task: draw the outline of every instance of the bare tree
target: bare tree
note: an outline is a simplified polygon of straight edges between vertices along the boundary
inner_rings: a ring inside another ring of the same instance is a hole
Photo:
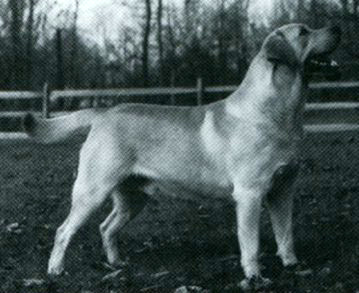
[[[174,27],[173,20],[173,14],[172,10],[170,6],[168,6],[167,9],[167,37],[169,45],[168,51],[169,51],[170,58],[172,58],[175,56],[176,44],[175,35],[173,25]],[[174,70],[173,66],[172,69],[173,70]]]
[[[310,4],[310,8],[312,19],[311,24],[312,22],[312,27],[317,28],[318,28],[319,23],[319,19],[318,2],[317,0],[311,0]]]
[[[225,82],[226,78],[227,56],[228,41],[227,43],[228,36],[228,32],[229,33],[226,28],[226,0],[220,0],[219,11],[218,10],[217,30],[216,32],[218,44],[218,57],[219,69],[222,74],[220,76],[220,81],[221,83]]]
[[[193,40],[198,37],[198,31],[201,24],[199,21],[199,13],[201,6],[200,0],[185,0],[184,11],[184,32],[183,30],[184,38],[185,42],[187,46],[191,46],[192,42],[196,42],[198,40]]]
[[[308,3],[308,1],[304,0],[297,0],[296,11],[296,15],[295,17],[298,22],[305,23],[308,21],[308,16],[310,15],[308,12],[308,8],[306,7]]]
[[[72,45],[70,53],[70,83],[72,87],[78,86],[79,79],[78,74],[77,62],[78,54],[78,25],[79,5],[79,0],[75,0],[75,7],[73,19],[72,32]]]
[[[163,78],[163,61],[164,57],[163,46],[163,40],[162,36],[163,30],[162,24],[163,10],[163,4],[162,0],[158,0],[157,15],[157,40],[158,44],[159,64],[159,85],[162,86],[164,81]]]
[[[237,0],[234,5],[234,20],[233,27],[235,28],[234,43],[236,54],[236,62],[238,74],[240,79],[243,78],[248,66],[248,41],[249,39],[247,35],[249,19],[248,14],[248,9],[250,4],[250,0],[246,0],[240,1]]]
[[[176,43],[174,30],[173,23],[173,13],[172,9],[169,5],[166,10],[167,21],[166,34],[167,38],[166,38],[168,46],[167,49],[167,54],[166,59],[169,60],[167,70],[166,72],[169,74],[169,82],[171,86],[175,85],[177,65],[175,61],[176,51]]]
[[[355,58],[359,58],[358,47],[357,41],[358,37],[357,27],[359,23],[359,19],[358,10],[359,0],[348,1],[350,0],[340,0],[341,8],[341,19],[343,26],[349,28],[346,30],[344,30],[343,37],[343,46],[349,55]]]
[[[34,13],[35,5],[38,3],[34,1],[36,0],[28,0],[29,10],[27,22],[27,26],[26,53],[26,74],[25,76],[26,88],[29,89],[32,87],[33,63],[34,35]]]
[[[65,85],[64,65],[63,63],[64,59],[63,52],[62,31],[62,30],[58,28],[56,31],[56,62],[57,66],[56,77],[56,86],[58,90],[64,89]]]
[[[280,26],[291,21],[291,9],[289,1],[283,0],[277,0],[273,2],[275,6],[273,15],[271,21],[272,26]],[[304,1],[306,0],[301,0]]]
[[[358,16],[359,8],[359,0],[353,0],[353,11],[354,15]]]
[[[151,23],[152,13],[151,0],[145,0],[145,22],[143,34],[142,49],[142,70],[143,84],[145,87],[148,86],[149,82],[148,72],[149,64],[149,41],[151,30]]]
[[[11,15],[10,30],[12,45],[13,54],[12,55],[12,76],[11,80],[12,88],[17,89],[21,89],[23,84],[23,68],[24,62],[22,52],[22,45],[23,45],[21,37],[21,32],[23,24],[23,17],[24,7],[22,1],[9,1],[8,3],[10,10]]]

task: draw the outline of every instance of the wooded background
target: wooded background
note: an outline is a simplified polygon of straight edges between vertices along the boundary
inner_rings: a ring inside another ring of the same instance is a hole
[[[184,0],[181,6],[165,0],[114,0],[113,10],[125,8],[133,12],[132,18],[124,21],[124,25],[111,28],[111,37],[105,31],[96,37],[101,43],[89,39],[78,23],[83,0],[74,0],[72,8],[61,10],[61,20],[49,16],[57,7],[57,1],[35,0],[0,0],[0,90],[40,90],[46,81],[55,89],[73,88],[144,87],[167,86],[193,86],[198,76],[202,76],[206,85],[239,84],[253,55],[257,52],[265,36],[274,28],[289,22],[303,22],[314,28],[318,28],[333,22],[341,25],[344,33],[341,47],[336,53],[336,58],[342,66],[344,80],[354,80],[359,78],[359,0],[273,0],[275,8],[265,22],[258,22],[249,16],[248,9],[252,0]]]

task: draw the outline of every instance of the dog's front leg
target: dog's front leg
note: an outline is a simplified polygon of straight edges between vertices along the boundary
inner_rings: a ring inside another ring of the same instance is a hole
[[[259,252],[259,239],[260,217],[262,205],[263,193],[257,188],[250,189],[246,188],[236,187],[233,196],[236,203],[237,234],[241,253],[241,264],[246,278],[240,283],[241,288],[245,290],[247,289],[256,288],[269,285],[270,281],[261,277],[259,262],[258,258]]]
[[[292,163],[286,166],[283,166],[275,172],[272,189],[267,196],[268,207],[272,223],[278,250],[277,254],[282,260],[284,266],[291,266],[298,263],[294,250],[292,214],[293,206],[293,196],[292,187],[297,175],[299,167],[297,163]]]
[[[277,245],[277,254],[281,259],[285,267],[297,264],[298,262],[294,251],[293,230],[292,216],[293,196],[288,189],[289,194],[282,193],[277,195],[277,198],[268,200],[268,204],[271,220],[273,225],[273,229]]]
[[[251,278],[260,275],[258,260],[259,240],[259,229],[260,215],[262,199],[260,194],[253,190],[243,190],[234,196],[236,203],[237,234],[238,239],[241,252],[241,263],[244,273],[247,278]]]

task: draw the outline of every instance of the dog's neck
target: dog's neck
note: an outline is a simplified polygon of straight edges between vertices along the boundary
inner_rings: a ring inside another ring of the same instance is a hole
[[[226,109],[229,114],[241,118],[245,118],[244,114],[253,117],[253,123],[267,123],[283,128],[287,125],[290,127],[294,126],[301,128],[302,124],[301,118],[304,107],[305,99],[307,92],[307,85],[303,78],[301,69],[294,70],[284,65],[270,62],[258,54],[248,70],[247,74],[239,88],[226,100]],[[301,132],[300,128],[295,130]]]

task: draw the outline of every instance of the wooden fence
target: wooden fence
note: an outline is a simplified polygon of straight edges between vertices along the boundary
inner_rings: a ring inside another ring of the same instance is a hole
[[[235,91],[238,87],[237,85],[231,86],[218,86],[204,87],[201,77],[197,81],[197,86],[192,88],[182,87],[154,88],[139,88],[117,89],[79,90],[58,90],[50,91],[49,86],[45,84],[42,92],[0,92],[0,100],[42,100],[42,117],[50,117],[50,103],[62,99],[91,99],[93,101],[99,98],[104,99],[120,99],[124,96],[128,97],[143,96],[149,99],[155,96],[168,96],[170,100],[170,104],[176,104],[177,95],[192,95],[196,97],[196,101],[198,105],[202,105],[205,95],[220,93],[227,94]],[[359,102],[334,102],[330,103],[311,103],[306,105],[305,119],[305,123],[310,125],[337,124],[347,124],[359,126]],[[309,86],[311,91],[332,91],[340,89],[347,90],[358,91],[358,101],[359,99],[359,82],[322,82],[320,83],[314,83]],[[21,114],[17,111],[17,115]],[[57,115],[60,113],[52,113]]]

